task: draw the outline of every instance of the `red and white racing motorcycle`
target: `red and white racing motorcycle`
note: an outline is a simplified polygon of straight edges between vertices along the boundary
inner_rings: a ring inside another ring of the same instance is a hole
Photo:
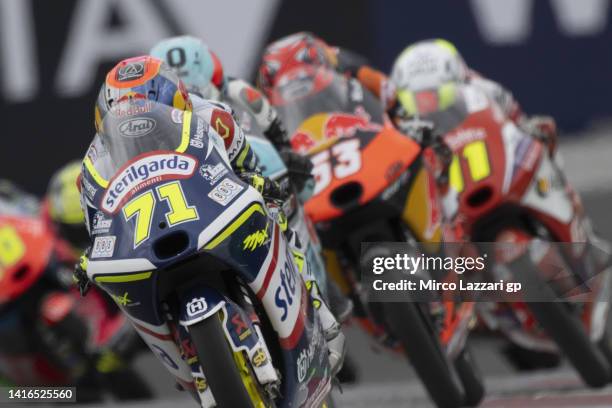
[[[454,220],[454,236],[462,236],[480,250],[491,249],[487,279],[510,279],[523,283],[522,302],[479,303],[480,315],[489,325],[503,332],[516,344],[524,348],[541,351],[561,351],[571,362],[589,386],[602,386],[610,380],[611,355],[606,333],[606,324],[610,291],[608,245],[595,237],[578,196],[564,177],[552,142],[528,134],[507,118],[498,106],[477,89],[468,85],[447,84],[445,90],[425,90],[413,94],[418,117],[433,122],[435,132],[441,134],[454,154],[449,169],[449,188],[444,201],[445,213]]]

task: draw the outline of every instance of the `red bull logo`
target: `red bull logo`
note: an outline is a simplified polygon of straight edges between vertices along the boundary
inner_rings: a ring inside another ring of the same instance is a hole
[[[363,108],[359,107],[354,114],[342,113],[333,113],[329,115],[329,117],[324,126],[324,134],[325,138],[346,137],[351,137],[355,135],[356,131],[360,130],[365,131],[378,131],[381,129],[380,125],[370,122],[370,116]]]

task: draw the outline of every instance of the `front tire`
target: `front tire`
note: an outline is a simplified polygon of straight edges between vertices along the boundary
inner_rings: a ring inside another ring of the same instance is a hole
[[[485,389],[482,374],[479,369],[475,365],[470,351],[466,348],[464,348],[454,361],[454,365],[465,391],[464,405],[470,407],[474,407],[478,406],[484,397],[485,393]]]
[[[438,342],[436,334],[431,331],[430,326],[425,320],[425,316],[419,309],[419,303],[383,303],[384,314],[388,325],[395,338],[400,341],[410,361],[426,389],[430,397],[439,408],[457,408],[463,406],[464,400],[464,393],[461,385]]]
[[[261,402],[261,391],[256,398],[252,398],[244,383],[237,366],[234,354],[229,345],[222,326],[219,313],[189,327],[189,332],[207,382],[211,389],[218,407],[223,408],[245,407],[252,408],[267,407],[271,405]]]
[[[515,261],[511,268],[515,273],[525,289],[525,298],[543,299],[539,302],[527,302],[528,307],[538,323],[556,344],[578,372],[585,383],[591,387],[598,388],[605,386],[611,379],[611,366],[597,345],[592,343],[582,323],[576,315],[569,309],[567,304],[559,301],[552,287],[547,283],[540,280],[537,267],[524,256]]]

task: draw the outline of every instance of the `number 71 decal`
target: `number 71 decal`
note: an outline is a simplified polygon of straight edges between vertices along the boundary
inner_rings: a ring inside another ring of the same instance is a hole
[[[134,248],[136,248],[150,237],[153,214],[157,200],[153,191],[149,190],[133,199],[124,206],[122,210],[124,216],[127,222],[135,216]],[[175,181],[156,187],[156,193],[160,200],[166,201],[169,207],[170,211],[165,214],[166,221],[170,227],[189,221],[200,219],[196,207],[188,205],[180,182]]]
[[[326,188],[332,182],[332,173],[335,178],[341,179],[356,173],[360,170],[362,164],[361,160],[360,143],[358,139],[351,139],[339,143],[335,145],[330,149],[319,153],[312,157],[313,167],[313,173],[316,183],[313,195],[317,194]],[[333,167],[330,159],[330,150],[336,164]]]

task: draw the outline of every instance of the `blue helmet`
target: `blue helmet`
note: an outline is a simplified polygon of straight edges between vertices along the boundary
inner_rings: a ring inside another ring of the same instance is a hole
[[[191,36],[179,36],[163,40],[154,46],[150,51],[150,55],[158,58],[166,62],[177,74],[184,83],[189,91],[205,97],[210,97],[211,87],[219,87],[221,80],[214,77],[219,76],[220,64],[214,55],[209,49],[207,45],[199,39]]]

